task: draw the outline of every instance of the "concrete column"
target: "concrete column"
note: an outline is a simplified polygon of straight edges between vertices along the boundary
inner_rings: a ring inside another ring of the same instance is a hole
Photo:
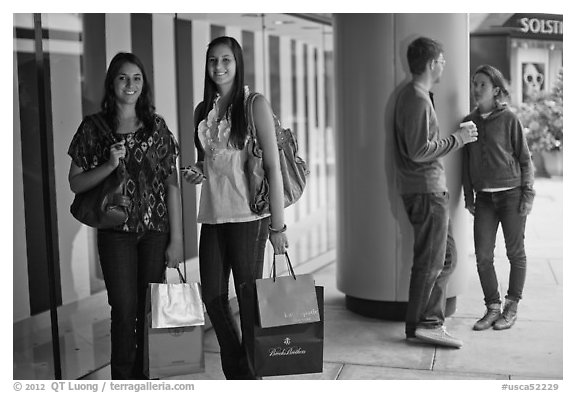
[[[337,288],[346,295],[348,309],[367,315],[391,319],[403,319],[407,300],[412,259],[413,234],[396,187],[396,166],[394,156],[393,116],[397,90],[411,79],[406,58],[407,45],[422,34],[443,43],[447,65],[441,82],[433,88],[442,136],[451,134],[468,111],[469,95],[469,35],[467,14],[334,14],[335,95],[336,106],[337,224]],[[467,283],[472,267],[463,265],[470,251],[471,233],[462,200],[460,174],[460,152],[454,152],[443,158],[451,199],[451,215],[459,262],[448,288],[448,315],[454,311],[456,297]]]

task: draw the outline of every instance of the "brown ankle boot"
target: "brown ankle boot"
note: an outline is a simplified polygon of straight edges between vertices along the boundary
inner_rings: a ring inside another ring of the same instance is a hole
[[[477,331],[485,330],[493,326],[494,324],[501,316],[500,303],[495,303],[487,306],[486,312],[483,317],[474,324],[473,329]]]
[[[517,312],[518,302],[512,300],[506,299],[504,309],[500,317],[494,324],[493,329],[498,330],[502,330],[511,328],[514,324],[517,318]]]

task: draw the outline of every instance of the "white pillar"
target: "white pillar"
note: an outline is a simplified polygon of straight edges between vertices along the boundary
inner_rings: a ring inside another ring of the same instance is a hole
[[[396,170],[393,122],[394,106],[398,88],[410,79],[406,57],[407,45],[421,34],[443,43],[447,65],[441,83],[433,88],[442,136],[452,133],[468,110],[469,80],[468,18],[466,14],[334,14],[334,47],[335,63],[337,199],[337,288],[347,295],[347,304],[351,309],[358,299],[362,303],[361,310],[373,315],[392,318],[402,316],[408,294],[412,256],[413,234],[396,187]],[[460,264],[452,276],[448,289],[448,296],[453,298],[464,289],[470,269],[463,265],[469,253],[467,230],[460,188],[460,152],[454,152],[443,158],[451,199],[451,217]]]

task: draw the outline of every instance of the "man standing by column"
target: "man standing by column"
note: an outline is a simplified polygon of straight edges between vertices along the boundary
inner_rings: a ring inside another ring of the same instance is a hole
[[[435,113],[433,96],[429,89],[440,80],[446,64],[441,43],[421,36],[410,44],[407,51],[408,63],[413,80],[400,90],[395,109],[395,128],[399,189],[410,222],[414,232],[414,258],[411,273],[405,333],[408,340],[418,339],[429,343],[458,348],[463,345],[462,341],[450,335],[444,327],[447,282],[456,264],[456,251],[449,218],[449,199],[444,168],[439,158],[477,139],[476,127],[473,123],[463,126],[447,138],[440,138],[438,120]]]

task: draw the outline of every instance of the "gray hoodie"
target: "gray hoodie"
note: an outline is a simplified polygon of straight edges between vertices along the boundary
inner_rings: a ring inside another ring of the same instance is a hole
[[[474,193],[489,188],[499,188],[525,186],[532,186],[534,182],[534,169],[523,128],[517,116],[510,110],[506,104],[501,104],[484,120],[477,109],[464,118],[463,121],[471,120],[476,124],[478,132],[478,138],[476,142],[467,144],[464,148],[462,179],[466,206],[471,206],[474,201]]]

